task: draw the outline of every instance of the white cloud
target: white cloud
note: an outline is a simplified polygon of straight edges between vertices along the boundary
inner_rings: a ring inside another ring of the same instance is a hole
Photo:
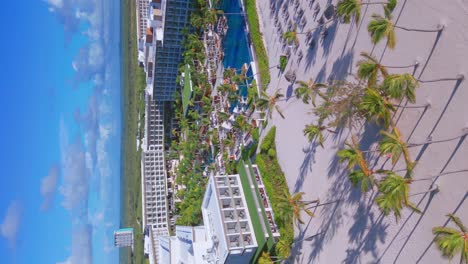
[[[60,171],[59,166],[55,165],[53,165],[49,170],[49,174],[42,179],[41,182],[40,192],[43,197],[43,202],[41,206],[41,210],[48,210],[52,202],[55,195],[59,175]]]
[[[10,247],[15,248],[18,230],[20,225],[21,217],[21,204],[17,201],[12,201],[9,206],[3,219],[3,221],[0,225],[0,233],[4,238],[8,240]]]
[[[59,8],[59,9],[63,7],[63,0],[47,0],[47,1],[51,6],[51,8]]]

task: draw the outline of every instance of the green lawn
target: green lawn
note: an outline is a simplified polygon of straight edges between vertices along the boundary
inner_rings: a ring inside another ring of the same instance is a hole
[[[138,120],[140,116],[142,124],[140,125],[144,128],[144,90],[146,82],[144,71],[138,66],[136,40],[135,0],[124,0],[122,11],[122,60],[123,58],[122,71],[123,107],[123,122],[122,153],[122,176],[121,191],[122,195],[121,208],[121,227],[134,227],[135,242],[133,263],[144,263],[142,228],[138,222],[141,221],[141,187],[140,164],[141,151],[136,150],[135,144],[137,136],[142,137],[142,130],[138,135]],[[132,263],[130,250],[122,250],[120,256],[120,263]]]
[[[190,67],[187,63],[185,66],[184,75],[184,85],[182,93],[182,100],[183,112],[185,116],[187,113],[188,107],[192,94],[193,91],[191,78]]]
[[[256,11],[256,0],[246,0],[246,5],[247,17],[250,29],[250,32],[258,63],[259,71],[260,73],[262,90],[265,90],[267,85],[270,81],[269,62],[266,50],[264,45],[262,33],[260,32],[259,21],[258,15]]]

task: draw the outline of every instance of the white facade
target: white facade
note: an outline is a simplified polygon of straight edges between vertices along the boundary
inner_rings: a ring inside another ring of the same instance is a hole
[[[134,243],[134,239],[133,228],[123,228],[125,229],[120,229],[114,232],[114,246],[117,247],[133,247]]]
[[[161,259],[164,258],[165,263],[191,263],[195,264],[208,263],[248,263],[253,257],[258,247],[250,215],[245,198],[239,175],[218,175],[210,177],[206,190],[202,206],[202,210],[204,226],[198,227],[188,227],[176,226],[176,236],[172,237],[160,238],[159,250]]]
[[[167,178],[165,166],[164,151],[164,139],[163,112],[162,107],[156,104],[150,95],[147,95],[146,102],[146,109],[145,136],[142,147],[143,151],[142,156],[142,193],[143,203],[142,210],[144,227],[148,228],[149,249],[146,252],[152,262],[157,261],[158,241],[158,236],[169,236],[168,213],[167,190]]]

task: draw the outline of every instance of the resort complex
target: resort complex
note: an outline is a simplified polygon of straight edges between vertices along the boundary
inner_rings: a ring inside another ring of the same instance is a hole
[[[134,232],[143,234],[144,246],[134,250],[144,254],[149,263],[445,263],[453,258],[468,263],[468,232],[467,227],[468,207],[463,204],[468,195],[468,146],[465,142],[468,131],[468,63],[465,58],[468,53],[468,5],[462,1],[414,0],[363,1],[357,0],[135,0],[138,62],[145,74],[144,113],[141,123],[142,136],[136,136],[141,153],[141,217]],[[129,246],[123,233],[116,233],[116,244]]]

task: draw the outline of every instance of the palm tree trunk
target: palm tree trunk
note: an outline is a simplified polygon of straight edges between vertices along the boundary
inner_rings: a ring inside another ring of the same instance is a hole
[[[398,28],[406,31],[423,32],[439,32],[443,30],[444,28],[444,26],[439,26],[437,27],[439,28],[430,30],[420,29],[416,29],[408,28],[400,26],[394,25],[395,28]]]
[[[468,133],[468,130],[464,130],[461,135],[459,135],[455,137],[445,139],[437,140],[433,141],[435,140],[430,139],[424,142],[418,143],[408,143],[408,147],[414,147],[423,145],[428,144],[439,143],[451,141],[455,140],[459,138],[465,137]]]

